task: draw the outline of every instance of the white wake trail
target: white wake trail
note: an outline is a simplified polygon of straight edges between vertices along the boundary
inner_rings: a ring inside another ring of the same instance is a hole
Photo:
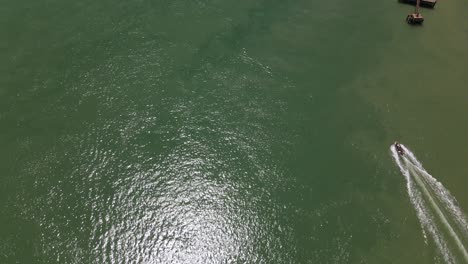
[[[455,199],[444,186],[425,170],[414,154],[407,148],[401,144],[405,154],[400,156],[392,144],[391,149],[392,155],[401,172],[407,181],[407,189],[410,200],[414,207],[421,224],[424,236],[427,242],[427,237],[426,232],[429,233],[446,263],[457,263],[457,255],[462,254],[464,262],[468,263],[468,254],[464,242],[468,237],[468,226],[466,218]],[[453,244],[457,247],[458,254],[449,246]]]

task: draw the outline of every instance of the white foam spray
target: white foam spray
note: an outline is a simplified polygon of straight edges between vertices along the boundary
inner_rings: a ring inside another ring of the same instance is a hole
[[[450,263],[468,263],[467,243],[468,237],[468,223],[466,217],[458,205],[456,200],[445,187],[424,169],[421,163],[409,149],[402,145],[405,154],[400,156],[395,148],[392,144],[391,149],[392,155],[401,172],[407,181],[407,189],[410,200],[414,207],[421,224],[424,237],[427,243],[428,233],[434,242],[445,262]]]

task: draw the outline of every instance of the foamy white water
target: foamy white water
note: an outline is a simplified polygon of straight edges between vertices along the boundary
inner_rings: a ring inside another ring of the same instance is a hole
[[[468,237],[468,225],[465,215],[458,205],[456,200],[444,186],[425,170],[414,154],[406,147],[401,145],[406,153],[401,157],[392,144],[391,149],[392,155],[401,172],[407,181],[407,189],[410,200],[414,207],[421,224],[423,234],[427,242],[428,234],[435,244],[445,262],[450,263],[468,263],[467,243]]]

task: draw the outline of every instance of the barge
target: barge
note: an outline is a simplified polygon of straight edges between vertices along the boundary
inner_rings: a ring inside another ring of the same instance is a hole
[[[420,0],[420,5],[421,7],[434,8],[437,2],[437,0]],[[412,4],[410,5],[415,5],[417,4],[417,0],[399,0],[399,2],[403,3]]]

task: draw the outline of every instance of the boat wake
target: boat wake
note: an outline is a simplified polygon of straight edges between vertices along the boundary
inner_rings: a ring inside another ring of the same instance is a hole
[[[466,217],[458,205],[456,200],[445,187],[424,169],[422,165],[411,151],[400,143],[404,151],[404,155],[400,155],[394,145],[391,146],[392,155],[401,172],[407,181],[407,189],[410,200],[416,211],[418,217],[421,224],[424,237],[427,243],[429,236],[433,241],[442,257],[446,263],[468,263],[468,223]]]

